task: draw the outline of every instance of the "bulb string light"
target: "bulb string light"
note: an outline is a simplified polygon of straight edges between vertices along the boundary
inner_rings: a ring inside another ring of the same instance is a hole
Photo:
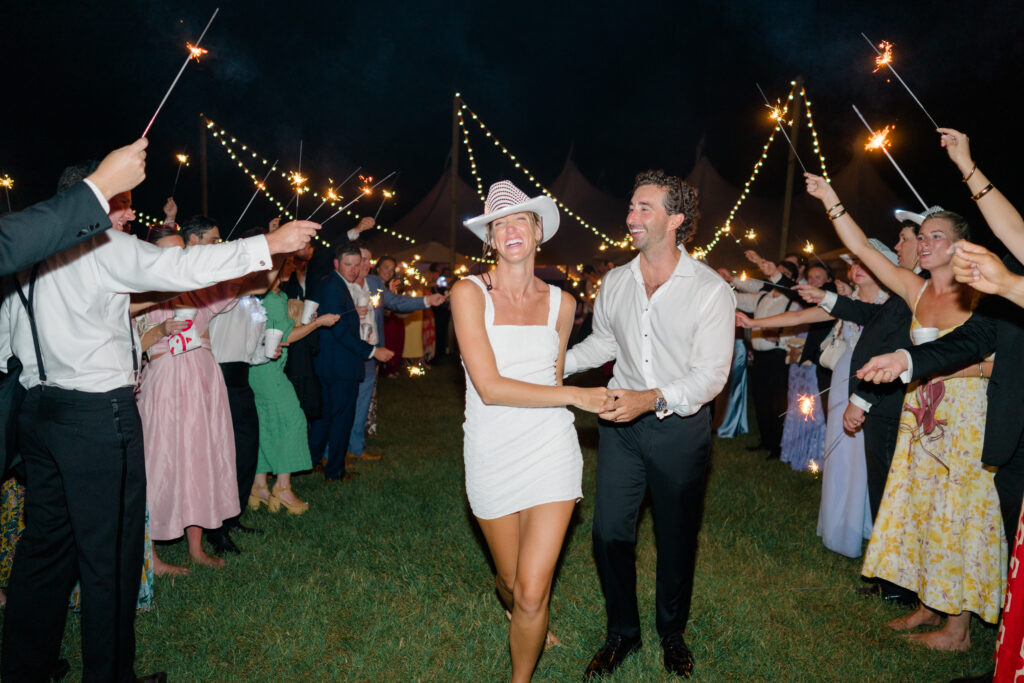
[[[793,100],[799,95],[804,106],[804,118],[811,135],[813,151],[819,162],[822,175],[826,182],[831,182],[818,138],[818,134],[814,126],[811,105],[806,93],[806,88],[801,88],[799,94],[795,93],[796,81],[791,81],[791,89],[781,110],[773,110],[772,118],[775,123],[757,161],[738,198],[728,214],[726,221],[716,228],[711,240],[706,245],[693,249],[693,257],[700,259],[704,259],[719,242],[723,235],[731,234],[733,222],[740,207],[750,194],[751,187],[767,159],[769,149],[782,125],[787,124],[786,117]],[[744,236],[748,239],[754,240],[757,234],[753,229],[749,229]],[[732,235],[737,244],[741,244],[740,239]]]
[[[631,244],[631,240],[628,235],[621,239],[614,239],[583,218],[579,213],[574,211],[567,206],[536,178],[534,174],[519,161],[515,154],[510,151],[484,123],[476,113],[459,97],[459,107],[457,111],[457,118],[462,134],[462,142],[466,146],[470,164],[470,170],[476,184],[478,194],[482,201],[486,199],[483,190],[483,182],[479,175],[474,153],[469,141],[469,132],[465,119],[464,112],[470,116],[477,124],[485,136],[493,141],[494,145],[513,163],[515,168],[519,169],[542,193],[552,199],[565,213],[602,240],[601,250],[607,249],[608,245],[627,249]]]
[[[212,130],[211,135],[221,143],[230,158],[253,183],[260,188],[261,192],[278,210],[281,216],[293,221],[297,216],[288,210],[285,204],[276,198],[258,176],[247,167],[240,157],[248,156],[265,166],[269,166],[271,162],[264,158],[249,146],[241,142],[211,120],[206,118],[208,129]],[[339,191],[340,186],[322,194],[308,188],[303,188],[309,194],[338,209],[343,206],[339,203],[343,198]],[[415,239],[382,225],[376,225],[375,228],[387,234],[415,245]],[[294,180],[291,173],[284,171],[277,171],[281,178],[290,182]],[[332,246],[317,235],[313,237],[328,247]],[[360,218],[347,209],[343,212],[354,219]],[[233,144],[239,144],[238,152],[233,148]]]

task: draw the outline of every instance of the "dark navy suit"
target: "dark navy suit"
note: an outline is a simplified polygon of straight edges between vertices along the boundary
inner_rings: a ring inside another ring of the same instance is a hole
[[[340,314],[340,319],[334,326],[321,328],[319,338],[320,348],[314,364],[321,384],[323,415],[312,424],[309,437],[310,452],[314,463],[319,461],[329,446],[329,461],[325,468],[325,479],[337,479],[345,474],[345,455],[354,419],[358,386],[365,374],[365,361],[371,357],[374,347],[360,339],[358,314],[346,283],[338,272],[332,272],[320,281],[312,298],[319,302],[318,314]]]

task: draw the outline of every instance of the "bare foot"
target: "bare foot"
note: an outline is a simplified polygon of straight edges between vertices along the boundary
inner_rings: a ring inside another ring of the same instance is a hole
[[[939,626],[942,622],[941,617],[936,613],[921,604],[915,611],[891,621],[886,625],[890,628],[897,631],[908,631],[921,626]]]
[[[965,633],[963,637],[947,632],[945,628],[939,630],[922,633],[911,634],[904,636],[908,641],[915,644],[922,645],[930,649],[946,651],[967,651],[970,647],[970,642],[969,631]]]
[[[214,568],[220,569],[225,567],[225,561],[221,558],[212,557],[200,550],[198,554],[194,554],[190,553],[192,560],[197,563]]]
[[[157,576],[170,576],[172,577],[188,575],[190,572],[187,568],[168,564],[162,561],[159,557],[155,556],[154,559],[154,574]]]

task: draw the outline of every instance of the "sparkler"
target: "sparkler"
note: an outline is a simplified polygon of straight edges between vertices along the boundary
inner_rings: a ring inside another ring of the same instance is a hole
[[[180,175],[182,167],[189,165],[189,157],[183,153],[181,154],[176,154],[175,157],[178,162],[178,167],[172,188],[171,195],[173,198]]]
[[[749,228],[744,235],[747,240],[752,241],[756,241],[756,232],[753,228]]]
[[[426,374],[425,369],[420,365],[409,365],[408,368],[408,373],[410,377],[421,377]]]
[[[892,130],[892,126],[887,126],[880,131],[876,131],[870,126],[856,106],[852,105],[853,110],[871,134],[871,137],[865,147],[866,150],[880,149],[885,154],[899,174],[923,207],[926,213],[929,209],[929,206],[923,199],[911,183],[906,175],[892,156],[887,149],[891,144],[888,138],[888,134]]]
[[[190,43],[186,43],[189,53],[187,57],[158,106],[152,117],[142,133],[141,137],[146,137],[155,120],[180,78],[190,61],[194,59],[198,62],[198,57],[209,52],[199,46],[213,21],[220,9],[216,8],[203,31],[194,45]]]
[[[321,225],[325,224],[332,219],[344,211],[353,204],[365,196],[371,195],[373,190],[389,178],[397,173],[397,171],[393,171],[372,186],[368,187],[365,186],[360,188],[359,194],[348,203],[340,208],[333,214],[323,221],[322,220]],[[372,177],[363,180],[367,182],[372,181]],[[360,179],[364,179],[361,175]]]
[[[303,190],[303,186],[307,179],[300,175],[301,171],[301,167],[303,147],[303,140],[300,139],[300,144],[298,160],[298,170],[293,174],[292,179],[296,187],[296,196],[295,200],[296,208],[295,213],[297,218],[299,210],[299,197]]]
[[[759,84],[756,85],[767,106],[771,112],[770,117],[777,125],[779,130],[786,139],[794,154],[794,157],[799,164],[804,173],[808,172],[806,167],[802,161],[790,137],[786,131],[784,125],[786,122],[782,120],[782,114],[779,106],[773,107]],[[792,125],[791,121],[788,125]]]
[[[13,189],[14,183],[13,179],[9,175],[5,174],[0,179],[0,184],[4,189],[6,197],[7,206],[8,212],[12,211],[9,193],[10,189]]]
[[[340,198],[332,186],[325,191],[321,204],[317,206],[312,213],[308,216],[306,220],[310,220],[327,201],[337,202]]]
[[[823,266],[828,270],[829,270],[828,266],[824,262],[819,256],[815,253],[813,244],[809,241],[805,240],[804,252],[810,254]]]
[[[265,188],[266,181],[269,177],[276,169],[277,160],[275,160],[271,167],[263,179],[263,180],[258,183],[253,194],[225,239],[225,242],[229,240],[234,231],[238,226],[248,209],[251,205],[260,191]]]
[[[864,33],[860,33],[877,54],[875,61],[876,65],[874,72],[880,70],[883,66],[887,68],[906,90],[929,120],[932,124],[934,128],[938,128],[938,124],[926,109],[919,99],[893,67],[892,44],[886,41],[880,42],[877,47]]]
[[[820,469],[817,463],[813,458],[809,462],[808,470],[814,475],[819,475]]]
[[[370,296],[370,306],[373,308],[377,308],[380,303],[381,294],[382,293],[378,292]]]
[[[813,395],[800,394],[797,399],[797,404],[805,422],[809,420],[814,420],[813,412],[815,405],[815,396]]]
[[[382,198],[379,206],[373,217],[375,221],[379,215],[382,209],[385,202],[389,199],[394,197],[393,187],[395,186],[393,181],[391,185],[391,190],[382,190]]]

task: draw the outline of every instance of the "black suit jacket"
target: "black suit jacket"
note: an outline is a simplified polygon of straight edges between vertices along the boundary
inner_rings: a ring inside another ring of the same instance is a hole
[[[987,391],[988,403],[982,459],[985,464],[999,466],[1006,464],[1016,452],[1024,430],[1024,343],[1024,310],[1001,297],[988,296],[984,298],[970,318],[963,324],[938,340],[909,349],[913,365],[912,379],[948,373],[980,360],[993,351],[997,353]],[[1011,271],[1024,276],[1024,267],[1010,255],[1003,260]]]
[[[858,301],[847,297],[839,296],[831,314],[840,319],[862,325],[863,330],[851,357],[851,376],[873,356],[905,348],[910,344],[909,332],[912,314],[905,301],[900,297],[892,296],[882,305]],[[849,384],[851,394],[855,393],[873,405],[869,414],[898,419],[902,412],[905,386],[899,381],[876,385],[862,381],[854,377]]]
[[[821,352],[821,344],[829,334],[834,324],[831,320],[819,323],[813,323],[809,325],[806,340],[799,360],[800,364],[808,360],[816,365],[819,363]],[[836,287],[834,282],[828,282],[822,287],[826,291],[836,292]]]
[[[0,218],[0,275],[16,272],[69,247],[84,241],[111,227],[111,221],[87,184],[83,180],[50,199],[33,205],[24,210]]]

